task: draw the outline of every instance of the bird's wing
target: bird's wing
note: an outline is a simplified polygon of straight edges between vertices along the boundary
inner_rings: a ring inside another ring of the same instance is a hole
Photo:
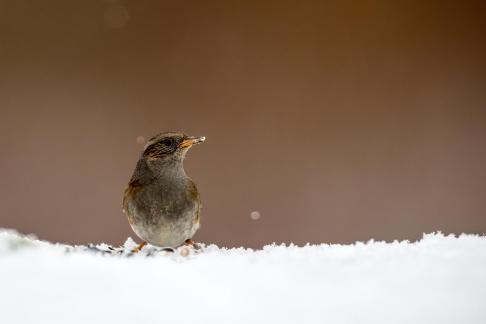
[[[199,193],[195,184],[191,179],[189,182],[189,191],[194,201],[195,201],[196,207],[193,220],[194,223],[197,224],[200,222],[200,210],[202,206]]]
[[[131,181],[126,188],[124,192],[122,204],[123,212],[127,215],[129,223],[132,224],[133,222],[133,217],[130,212],[129,206],[129,202],[135,193],[137,191],[141,188],[141,184],[136,181]]]

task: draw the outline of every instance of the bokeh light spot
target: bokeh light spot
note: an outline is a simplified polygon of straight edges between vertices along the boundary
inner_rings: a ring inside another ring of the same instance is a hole
[[[106,8],[104,14],[104,22],[106,27],[111,28],[121,28],[125,26],[128,22],[129,18],[129,14],[127,8],[115,1],[112,1]]]
[[[260,219],[261,215],[259,211],[252,211],[250,214],[250,218],[253,220],[257,220]]]
[[[145,143],[145,139],[144,136],[140,136],[142,135],[136,137],[136,142],[139,144],[143,144]]]

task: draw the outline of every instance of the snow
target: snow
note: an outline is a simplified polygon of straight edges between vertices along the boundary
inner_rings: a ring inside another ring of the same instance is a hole
[[[327,244],[299,246],[269,245],[260,250],[220,248],[214,245],[204,246],[198,251],[184,247],[172,253],[148,246],[137,254],[129,253],[136,244],[129,238],[124,246],[109,253],[109,246],[105,244],[94,246],[71,246],[46,242],[3,229],[0,233],[0,323],[71,323],[215,323],[400,323],[414,324],[427,323],[486,323],[486,237],[474,235],[446,236],[439,233],[426,235],[418,242],[370,242],[347,245]]]

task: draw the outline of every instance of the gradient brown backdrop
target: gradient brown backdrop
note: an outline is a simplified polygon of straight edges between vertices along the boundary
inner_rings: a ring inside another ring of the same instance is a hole
[[[257,247],[269,242],[347,242],[370,239],[414,239],[429,231],[486,233],[486,25],[484,1],[473,2],[419,1],[38,1],[0,1],[0,205],[0,227],[11,227],[55,241],[79,243],[106,241],[117,245],[132,233],[121,210],[121,196],[143,145],[136,142],[138,136],[148,137],[162,130],[183,130],[191,134],[208,136],[207,142],[189,152],[185,171],[198,183],[204,204],[202,228],[195,239],[231,246],[243,245]],[[251,211],[260,211],[261,219],[250,218]]]

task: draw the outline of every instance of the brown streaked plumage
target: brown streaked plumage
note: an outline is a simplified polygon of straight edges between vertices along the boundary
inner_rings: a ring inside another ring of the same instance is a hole
[[[167,247],[176,247],[187,241],[189,245],[192,237],[199,227],[201,202],[196,185],[186,174],[183,167],[183,161],[187,152],[192,145],[205,141],[204,137],[190,137],[183,133],[170,132],[158,134],[148,141],[137,163],[136,167],[123,196],[123,209],[133,230],[143,241],[156,246]],[[145,243],[141,243],[138,250],[142,248]]]

